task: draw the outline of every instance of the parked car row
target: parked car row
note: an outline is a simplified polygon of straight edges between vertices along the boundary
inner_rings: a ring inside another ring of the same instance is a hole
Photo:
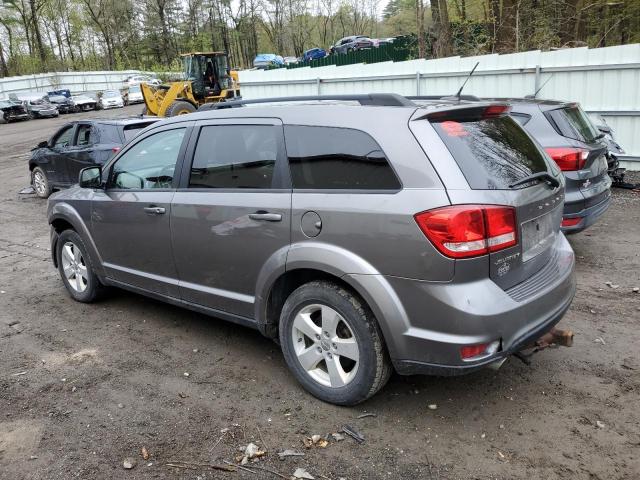
[[[279,66],[314,60],[323,58],[328,55],[339,54],[346,54],[351,52],[365,49],[376,48],[383,45],[393,43],[395,37],[372,39],[367,36],[358,35],[344,37],[339,40],[327,50],[316,47],[304,51],[302,57],[284,57],[274,54],[258,54],[253,61],[253,67],[259,69],[266,69],[275,66]]]
[[[77,94],[73,94],[68,90],[61,90],[45,93],[32,93],[10,94],[8,98],[0,100],[0,123],[6,123],[14,121],[38,118],[47,118],[56,117],[60,114],[66,114],[113,108],[121,108],[126,105],[145,102],[139,84],[143,82],[136,83],[132,78],[131,85],[121,91],[117,90],[107,90],[96,92],[84,92]]]
[[[499,99],[424,97],[408,98],[390,93],[332,97],[330,102],[303,103],[238,100],[226,105],[205,104],[194,114],[170,118],[69,124],[34,151],[29,166],[39,196],[74,182],[79,169],[78,184],[49,198],[48,210],[53,261],[70,296],[80,302],[93,302],[109,286],[119,287],[259,330],[279,343],[290,371],[305,389],[322,400],[343,405],[361,403],[383,387],[393,370],[404,375],[423,374],[456,375],[500,365],[510,356],[534,351],[571,335],[555,329],[575,295],[574,253],[563,233],[584,230],[605,212],[610,200],[606,145],[578,104],[517,98]],[[105,155],[82,162],[77,155],[94,136]],[[139,130],[127,143],[127,129]]]

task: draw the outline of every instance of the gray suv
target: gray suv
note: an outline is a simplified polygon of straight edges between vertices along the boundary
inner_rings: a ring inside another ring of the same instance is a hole
[[[258,330],[279,343],[291,372],[310,393],[328,402],[349,406],[365,400],[382,388],[393,369],[401,374],[459,374],[500,363],[550,330],[568,309],[575,292],[574,253],[560,230],[564,192],[562,175],[508,112],[510,107],[498,102],[474,103],[435,101],[420,107],[402,96],[383,94],[316,98],[342,101],[210,109],[158,122],[144,130],[105,165],[82,170],[79,185],[51,196],[48,205],[53,260],[71,297],[84,303],[97,299],[106,286],[120,287]],[[235,101],[225,106],[243,106],[253,101]]]
[[[511,114],[541,145],[562,170],[566,179],[565,204],[562,225],[562,230],[567,233],[575,233],[583,230],[594,223],[608,209],[611,199],[611,179],[608,174],[607,145],[601,140],[604,136],[594,126],[578,103],[523,98],[525,99],[498,99],[508,101],[512,107]]]

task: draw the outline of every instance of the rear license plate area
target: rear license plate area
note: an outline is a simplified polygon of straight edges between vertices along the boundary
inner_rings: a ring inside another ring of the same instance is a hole
[[[525,262],[539,255],[552,245],[555,239],[556,234],[559,230],[562,216],[562,208],[558,207],[552,211],[535,218],[527,221],[521,224],[522,245],[523,251],[522,260]]]

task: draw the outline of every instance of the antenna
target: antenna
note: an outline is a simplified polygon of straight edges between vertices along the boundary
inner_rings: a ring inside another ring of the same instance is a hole
[[[536,99],[537,95],[551,79],[553,75],[549,75],[549,76],[546,80],[535,92],[532,97],[532,98]]]
[[[478,66],[480,62],[478,61],[469,74],[465,80],[456,94],[455,96],[460,102],[460,97],[463,90],[466,84],[473,74]]]

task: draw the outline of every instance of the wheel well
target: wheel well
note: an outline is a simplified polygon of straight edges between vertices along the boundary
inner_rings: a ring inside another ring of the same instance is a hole
[[[51,224],[57,234],[53,239],[51,247],[51,252],[54,265],[57,269],[58,265],[56,251],[57,246],[58,236],[64,231],[69,229],[74,230],[73,226],[67,221],[63,219],[56,219],[51,222]]]
[[[58,235],[59,234],[68,229],[74,230],[72,224],[67,221],[63,219],[56,219],[51,222],[51,224]]]
[[[267,336],[274,339],[278,339],[278,330],[281,310],[290,294],[299,287],[312,281],[325,280],[335,283],[359,296],[363,303],[367,303],[347,282],[336,276],[323,271],[311,269],[296,269],[284,273],[275,281],[270,291],[266,306],[264,332]]]

